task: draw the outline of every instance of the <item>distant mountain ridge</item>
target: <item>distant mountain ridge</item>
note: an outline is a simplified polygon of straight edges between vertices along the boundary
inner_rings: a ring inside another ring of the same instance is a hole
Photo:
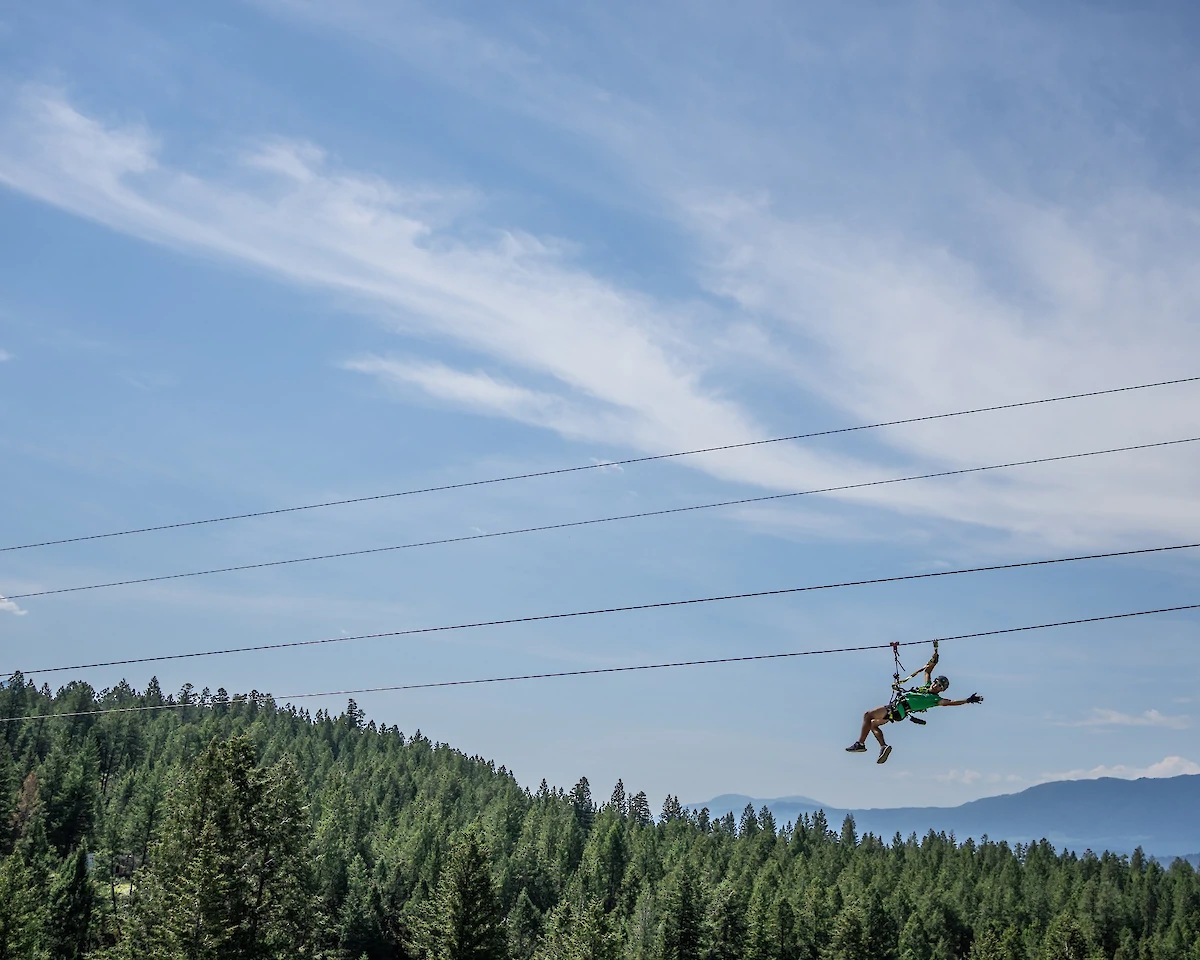
[[[832,828],[838,828],[847,814],[853,815],[859,833],[872,832],[889,840],[895,833],[924,835],[928,830],[953,832],[958,839],[987,837],[1016,844],[1046,839],[1059,848],[1130,853],[1137,847],[1158,858],[1193,855],[1200,850],[1200,775],[1184,775],[1168,778],[1128,780],[1110,778],[1052,782],[1036,785],[1018,793],[985,798],[953,807],[921,807],[841,809],[802,796],[762,800],[734,794],[723,795],[705,803],[689,805],[696,809],[707,806],[714,817],[730,812],[738,817],[748,802],[757,810],[766,805],[780,824],[823,809]]]

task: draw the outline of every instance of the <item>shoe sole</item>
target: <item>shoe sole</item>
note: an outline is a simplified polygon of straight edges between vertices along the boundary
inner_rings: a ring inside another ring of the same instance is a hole
[[[892,750],[891,744],[885,747],[884,747],[877,761],[877,763],[881,764],[886,762]]]

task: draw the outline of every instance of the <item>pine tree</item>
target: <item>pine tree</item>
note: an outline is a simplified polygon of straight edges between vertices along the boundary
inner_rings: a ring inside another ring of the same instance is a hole
[[[573,908],[570,900],[566,900],[554,912],[550,919],[546,936],[541,949],[537,955],[538,960],[617,960],[621,955],[619,939],[608,916],[603,911],[598,901],[592,900]]]
[[[1022,955],[1016,930],[1010,927],[1001,934],[994,930],[987,930],[973,942],[969,955],[969,960],[1021,960]]]
[[[747,907],[743,885],[728,879],[718,887],[711,900],[706,919],[706,938],[708,946],[705,952],[705,960],[739,960],[743,957],[747,931],[746,911]]]
[[[23,779],[8,823],[11,833],[11,842],[15,843],[24,836],[31,822],[41,815],[42,806],[40,796],[40,782],[36,772],[30,771]]]
[[[88,873],[88,851],[85,843],[77,848],[74,853],[66,858],[51,885],[49,895],[46,940],[51,956],[59,960],[78,960],[87,952],[91,939],[91,925],[95,904],[95,895]]]
[[[523,888],[507,918],[507,924],[510,954],[516,960],[529,960],[533,955],[541,938],[542,926],[542,915],[532,901],[527,890]]]
[[[628,803],[625,788],[622,780],[619,778],[611,794],[610,803],[619,816],[623,819],[628,815]]]
[[[284,760],[269,771],[257,770],[254,745],[245,736],[211,744],[169,799],[162,838],[153,848],[134,902],[131,927],[120,945],[125,957],[185,956],[190,960],[214,960],[234,956],[246,959],[307,956],[314,931],[305,854],[310,828],[298,779],[290,762]]]
[[[466,830],[458,842],[442,875],[432,913],[420,935],[420,946],[435,960],[506,960],[507,946],[499,901],[493,885],[489,863],[483,847],[478,827],[472,826]]]
[[[338,914],[338,945],[341,956],[349,960],[358,960],[362,957],[384,956],[387,948],[379,920],[380,911],[377,897],[362,857],[357,855],[351,862],[347,872],[347,890]]]
[[[631,798],[629,810],[629,820],[633,823],[644,826],[649,825],[652,821],[647,795],[642,791],[640,791]]]
[[[1069,912],[1062,912],[1054,918],[1047,929],[1043,940],[1040,956],[1041,960],[1086,960],[1088,953],[1088,945],[1078,921]]]
[[[47,799],[45,806],[48,839],[61,856],[91,835],[98,809],[99,756],[95,742],[90,737],[85,747],[71,756],[65,743],[57,745],[46,763],[47,775],[45,779]]]
[[[693,873],[686,860],[678,870],[673,882],[668,889],[663,915],[662,941],[661,956],[664,960],[700,960],[703,906],[699,889]]]
[[[29,870],[21,851],[17,850],[5,858],[0,865],[0,960],[35,960],[46,955],[40,951],[45,916],[43,902],[45,891],[38,886],[34,872]]]
[[[570,798],[579,827],[586,835],[591,829],[596,811],[590,789],[590,785],[586,777],[581,777],[570,793]]]
[[[849,903],[834,920],[832,941],[829,953],[831,960],[872,960],[867,941],[866,918],[862,909],[857,903]]]
[[[4,835],[4,831],[12,822],[16,804],[15,794],[19,778],[17,770],[6,744],[0,739],[0,855],[7,854],[9,847],[9,838]]]
[[[610,912],[616,907],[622,883],[624,879],[629,857],[624,825],[614,812],[606,809],[599,817],[586,846],[578,876],[582,887],[588,896],[599,900],[605,913]]]

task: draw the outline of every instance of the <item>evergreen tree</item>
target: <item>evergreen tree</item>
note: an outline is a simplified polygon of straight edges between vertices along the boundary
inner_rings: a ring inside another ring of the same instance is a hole
[[[829,954],[831,960],[872,960],[868,946],[866,918],[862,909],[857,903],[851,902],[844,907],[835,920]]]
[[[592,798],[589,782],[586,777],[581,777],[572,790],[570,794],[571,803],[575,813],[576,821],[581,829],[585,834],[591,830],[596,811]]]
[[[1039,960],[1086,960],[1088,953],[1088,944],[1076,917],[1065,911],[1056,916],[1047,928],[1042,944]]]
[[[683,815],[682,807],[677,796],[672,796],[668,794],[664,801],[662,811],[659,822],[668,823],[682,819]]]
[[[619,816],[623,819],[628,815],[628,803],[625,788],[622,780],[619,778],[611,794],[610,803]]]
[[[746,912],[747,906],[742,885],[728,879],[717,888],[710,903],[706,919],[706,934],[707,948],[705,952],[705,960],[740,960],[743,956],[747,930]]]
[[[665,960],[700,960],[702,923],[704,914],[701,896],[694,876],[686,860],[677,871],[673,883],[669,886],[663,913],[663,920],[661,957]]]
[[[95,741],[89,737],[84,748],[71,756],[67,744],[59,742],[45,764],[47,774],[45,778],[47,799],[45,806],[47,838],[53,846],[62,856],[90,835],[95,823],[98,807],[99,757]]]
[[[570,901],[566,901],[553,913],[543,946],[537,955],[538,960],[617,960],[621,956],[619,940],[608,917],[601,908],[599,901],[586,901],[577,908],[572,908]]]
[[[643,791],[640,791],[631,798],[629,810],[629,818],[632,823],[644,826],[649,825],[652,821],[650,809],[647,796]]]
[[[285,760],[268,771],[257,769],[254,745],[244,736],[221,743],[214,740],[171,797],[162,838],[154,847],[133,907],[131,928],[120,946],[128,957],[160,956],[207,960],[237,956],[246,960],[307,956],[315,930],[308,898],[310,884],[304,856],[310,825],[293,767]]]
[[[433,960],[504,960],[507,956],[507,944],[498,897],[494,888],[488,859],[483,848],[478,827],[472,826],[466,830],[458,842],[442,875],[432,912],[421,935],[420,945]]]
[[[19,780],[17,769],[7,745],[0,741],[0,855],[6,854],[10,847],[11,837],[5,835],[5,830],[12,823],[16,805],[16,791]]]
[[[537,948],[542,934],[542,915],[530,898],[527,889],[523,888],[507,918],[507,923],[510,955],[516,960],[529,960]]]
[[[334,960],[420,960],[416,946],[434,958],[511,953],[517,959],[657,960],[698,954],[706,960],[1175,960],[1200,960],[1200,874],[1181,860],[1168,869],[1137,851],[1132,857],[1056,852],[1050,844],[959,843],[943,834],[894,838],[889,846],[847,822],[833,832],[821,811],[779,832],[769,811],[734,813],[709,822],[668,799],[662,823],[654,826],[644,792],[629,798],[621,783],[598,812],[583,780],[570,792],[544,785],[533,795],[521,789],[503,766],[367,721],[355,704],[341,715],[281,707],[265,694],[211,696],[184,686],[175,702],[187,709],[55,720],[55,712],[148,705],[165,697],[152,687],[144,697],[126,683],[99,693],[77,682],[54,693],[16,678],[0,692],[0,717],[18,718],[0,733],[0,786],[8,785],[7,830],[0,839],[0,957],[134,957],[146,960],[312,957]],[[76,836],[98,852],[91,878]],[[463,845],[473,824],[475,856]]]
[[[760,825],[757,815],[751,803],[748,802],[742,813],[738,829],[738,833],[739,837],[747,837],[757,835]]]
[[[95,903],[95,895],[88,873],[88,851],[85,843],[77,848],[71,856],[67,857],[54,879],[49,890],[46,942],[50,955],[58,960],[78,960],[87,954],[91,941],[91,926]]]
[[[987,930],[973,941],[969,955],[969,960],[1022,960],[1022,953],[1019,946],[1019,939],[1014,929],[1008,928],[1002,933],[992,930]]]
[[[587,843],[579,872],[580,882],[587,896],[599,900],[606,914],[616,907],[628,864],[628,854],[625,827],[614,811],[605,810],[600,816]]]
[[[340,956],[348,960],[374,959],[392,955],[382,931],[378,898],[365,864],[360,855],[351,860],[347,873],[347,891],[338,913],[338,947]]]
[[[39,817],[41,810],[40,785],[37,773],[32,770],[24,777],[8,822],[10,832],[8,848],[22,839],[32,822]]]
[[[45,890],[38,887],[34,873],[28,869],[22,853],[18,850],[6,857],[0,865],[0,960],[40,960],[47,955],[42,951],[45,916],[43,906]]]

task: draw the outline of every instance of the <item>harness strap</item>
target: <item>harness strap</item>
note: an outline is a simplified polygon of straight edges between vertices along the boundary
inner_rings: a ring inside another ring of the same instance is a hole
[[[899,658],[898,652],[899,642],[892,642],[891,647],[893,652],[895,669],[894,669],[892,689],[893,693],[892,697],[888,704],[889,708],[889,715],[896,712],[896,706],[900,697],[900,672],[902,668]]]

